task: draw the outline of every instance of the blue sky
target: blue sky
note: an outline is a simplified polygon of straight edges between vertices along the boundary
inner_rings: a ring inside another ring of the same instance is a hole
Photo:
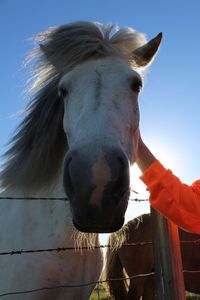
[[[186,1],[175,0],[162,1],[106,0],[97,1],[93,0],[76,1],[66,0],[41,0],[28,1],[22,0],[0,0],[0,35],[1,39],[0,70],[1,93],[0,108],[0,155],[4,152],[6,143],[11,136],[12,132],[21,119],[19,116],[10,118],[10,116],[21,110],[26,104],[27,99],[23,96],[23,89],[28,76],[22,66],[22,62],[32,47],[29,37],[49,27],[78,20],[98,21],[104,23],[116,23],[121,27],[131,26],[139,31],[145,32],[149,40],[162,30],[164,35],[162,45],[158,55],[148,72],[144,88],[140,98],[141,128],[143,138],[157,156],[166,166],[171,168],[182,180],[189,183],[199,177],[199,166],[200,140],[199,135],[200,115],[200,61],[199,57],[200,49],[200,1],[196,0]]]

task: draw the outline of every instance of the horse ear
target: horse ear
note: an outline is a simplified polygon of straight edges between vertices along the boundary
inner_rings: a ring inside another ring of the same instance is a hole
[[[159,33],[157,36],[144,45],[140,47],[133,51],[131,57],[135,62],[138,68],[139,67],[144,67],[151,63],[160,45],[162,38],[162,33]]]

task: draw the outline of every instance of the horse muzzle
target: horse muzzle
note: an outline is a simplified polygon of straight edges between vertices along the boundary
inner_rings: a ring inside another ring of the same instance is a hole
[[[69,152],[65,159],[63,177],[63,182],[65,191],[70,201],[70,205],[74,224],[77,229],[84,232],[106,233],[116,231],[120,229],[124,222],[124,216],[128,203],[130,188],[129,162],[126,156],[121,149],[112,149],[110,150],[97,152],[95,156],[92,156],[85,152],[76,150]]]

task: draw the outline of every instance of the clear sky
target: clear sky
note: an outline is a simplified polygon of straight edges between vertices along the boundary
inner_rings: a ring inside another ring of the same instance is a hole
[[[200,40],[200,0],[194,0],[189,1],[173,0],[138,1],[132,0],[103,0],[99,1],[93,0],[54,0],[0,0],[0,85],[1,89],[0,108],[0,155],[4,152],[6,143],[11,136],[14,129],[21,119],[19,116],[11,117],[15,113],[20,111],[26,104],[27,99],[23,96],[23,89],[27,78],[26,73],[22,66],[22,62],[32,47],[29,37],[52,26],[58,25],[78,20],[98,21],[102,23],[116,23],[121,27],[132,27],[139,31],[145,32],[149,40],[161,31],[163,32],[163,41],[158,55],[147,74],[144,89],[140,98],[141,124],[141,130],[143,138],[153,151],[166,167],[170,167],[183,181],[190,183],[200,176],[200,129]]]

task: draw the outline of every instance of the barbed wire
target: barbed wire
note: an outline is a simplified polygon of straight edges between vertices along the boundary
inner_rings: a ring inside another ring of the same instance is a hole
[[[40,200],[45,201],[43,200],[47,201],[49,200],[58,201],[62,201],[67,202],[70,200],[66,197],[57,197],[59,198],[55,197],[0,197],[0,200],[11,200],[15,201],[20,200]],[[144,202],[150,201],[147,199],[131,198],[128,200],[131,201],[142,202],[146,201]]]
[[[94,285],[105,283],[111,281],[117,281],[128,280],[140,277],[145,277],[150,276],[156,274],[153,272],[150,273],[140,274],[129,277],[115,278],[104,280],[99,280],[99,281],[80,284],[67,285],[61,285],[50,287],[43,287],[29,290],[10,292],[0,294],[0,297],[4,297],[10,295],[14,295],[34,293],[36,292],[48,290],[52,290],[66,288],[74,288],[85,287],[90,285]],[[34,253],[55,252],[68,251],[72,250],[74,251],[79,250],[75,247],[57,247],[59,248],[36,249],[32,249],[24,250],[24,249],[8,251],[0,252],[0,256],[7,255],[17,255]],[[62,201],[66,202],[70,199],[61,197],[0,197],[0,200],[42,200],[46,201],[50,200],[57,201]],[[151,240],[145,242],[129,243],[125,243],[121,246],[142,246],[152,244]],[[187,244],[191,243],[196,244],[200,244],[200,238],[195,240],[183,240],[179,243]],[[102,245],[91,247],[94,249],[112,248],[108,243],[107,245]],[[148,201],[148,199],[131,198],[129,201],[134,201],[139,202]],[[200,270],[183,270],[184,273],[200,273]],[[89,250],[89,247],[81,247],[81,250]],[[134,193],[138,194],[137,192],[133,191]]]
[[[60,252],[70,250],[68,251],[72,250],[77,251],[78,249],[77,247],[59,247],[55,248],[37,249],[30,249],[26,250],[22,249],[16,250],[6,251],[0,252],[0,256],[11,255],[17,255],[34,253],[49,252]],[[92,246],[91,248],[84,246],[83,246],[79,249],[83,250],[101,249],[106,248],[113,248],[111,245],[107,244],[105,245]],[[152,244],[152,242],[139,242],[135,243],[125,243],[121,246],[142,246]]]
[[[64,198],[62,197],[57,197],[59,198],[55,197],[0,197],[0,200],[46,200],[61,201],[69,201],[69,199],[65,197]]]
[[[130,198],[129,201],[143,202],[147,202],[150,200],[148,199],[133,198]]]
[[[27,254],[34,253],[51,252],[58,252],[67,251],[70,250],[75,251],[79,250],[75,247],[57,247],[59,248],[54,248],[38,249],[22,250],[24,249],[8,251],[0,252],[0,256],[12,255],[16,255]],[[107,245],[100,245],[99,246],[95,246],[91,247],[94,249],[107,248],[111,246]],[[84,245],[82,248],[81,246],[81,250],[92,250]]]
[[[115,278],[105,279],[107,280],[92,281],[87,283],[79,284],[72,284],[70,285],[66,284],[49,287],[43,287],[29,290],[10,292],[0,294],[0,297],[10,296],[11,295],[28,294],[37,292],[42,291],[48,290],[52,290],[66,288],[75,288],[86,287],[91,285],[95,285],[105,283],[111,281],[117,281],[128,280],[141,277],[145,277],[150,276],[155,274],[155,272],[149,272],[151,273],[139,274],[128,277]]]
[[[183,270],[183,273],[200,273],[200,270]]]
[[[13,255],[18,255],[34,253],[51,252],[55,252],[70,251],[76,251],[79,249],[76,247],[56,247],[58,248],[54,248],[36,249],[26,249],[28,250],[21,249],[8,251],[4,251],[0,252],[0,256]],[[144,242],[126,243],[122,244],[121,248],[122,247],[139,246],[152,245],[152,241],[142,241]],[[109,248],[113,248],[110,244],[106,244],[104,245],[100,245],[91,247],[91,248],[84,246],[81,247],[81,250],[101,249]],[[182,244],[200,244],[200,239],[196,239],[198,240],[183,240],[179,242]]]
[[[197,240],[181,240],[180,243],[185,244],[200,244],[200,239],[195,239]]]
[[[10,292],[0,294],[0,297],[11,296],[22,294],[27,294],[34,293],[47,290],[51,290],[71,288],[77,288],[86,287],[92,285],[97,285],[109,282],[110,281],[120,281],[129,280],[137,278],[146,277],[155,275],[155,272],[151,272],[147,273],[139,274],[127,277],[115,278],[105,279],[107,280],[92,281],[87,283],[79,284],[66,284],[54,286],[47,287],[43,287],[34,289],[20,291]],[[183,270],[184,273],[200,273],[200,270]]]

